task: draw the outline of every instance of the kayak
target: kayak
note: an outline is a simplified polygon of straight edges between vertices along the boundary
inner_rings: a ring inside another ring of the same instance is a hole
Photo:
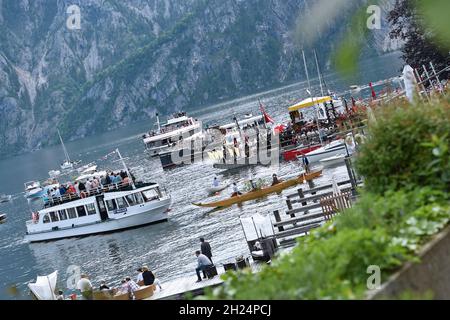
[[[206,190],[208,193],[209,194],[214,194],[223,190],[227,188],[230,185],[220,185],[216,187],[210,187],[206,188]]]
[[[308,181],[318,177],[322,174],[322,169],[317,171],[303,174],[293,179],[281,182],[275,185],[260,189],[248,192],[244,194],[213,202],[207,203],[193,203],[193,205],[204,207],[226,207],[231,205],[240,203],[251,200],[257,199],[267,195],[271,193],[280,192],[285,189],[302,183],[305,181]]]

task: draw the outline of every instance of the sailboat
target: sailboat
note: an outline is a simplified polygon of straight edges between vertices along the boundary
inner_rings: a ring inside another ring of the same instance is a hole
[[[63,141],[59,130],[58,129],[58,133],[63,150],[65,158],[64,162],[60,166],[62,170],[72,169],[74,164],[70,159],[69,155]]]

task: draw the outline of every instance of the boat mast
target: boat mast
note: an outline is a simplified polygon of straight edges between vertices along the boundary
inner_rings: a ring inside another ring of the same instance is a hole
[[[71,162],[70,159],[69,155],[62,139],[59,129],[57,129],[61,144],[62,144],[63,151],[65,156],[66,162],[70,163]]]
[[[158,132],[159,134],[161,131],[160,124],[159,115],[160,114],[156,113],[156,118],[157,122]]]
[[[309,88],[308,92],[310,96],[312,103],[314,103],[314,100],[311,89],[311,85],[310,83],[308,70],[306,62],[305,54],[303,49],[302,48],[302,53],[305,70],[307,79],[308,86]],[[320,130],[319,117],[318,109],[316,105],[314,104],[314,107],[316,111],[316,120],[319,136],[320,143],[323,144],[322,138],[320,134]]]
[[[120,161],[121,161],[125,171],[130,179],[132,188],[135,189],[136,189],[136,187],[130,173],[128,168],[118,148],[116,150],[117,155],[118,154]]]
[[[321,74],[319,65],[318,60],[317,54],[315,49],[314,48],[314,53],[316,65],[319,81],[322,98],[324,95],[325,97],[322,83],[322,76]]]

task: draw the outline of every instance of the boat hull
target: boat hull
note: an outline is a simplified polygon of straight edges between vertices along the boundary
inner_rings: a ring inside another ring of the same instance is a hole
[[[230,185],[220,185],[222,186],[214,187],[210,187],[206,188],[206,190],[208,193],[209,194],[213,194],[224,190]]]
[[[272,193],[280,192],[283,190],[296,185],[304,182],[305,180],[308,181],[318,177],[322,174],[322,170],[317,171],[302,175],[296,178],[282,182],[277,185],[254,191],[249,192],[239,196],[231,197],[227,199],[209,203],[194,203],[194,205],[202,207],[210,207],[214,208],[221,207],[227,207],[236,204],[260,198]]]
[[[312,146],[304,148],[294,149],[295,150],[290,150],[283,152],[283,159],[286,161],[291,161],[296,160],[298,156],[311,152],[321,147],[320,145],[315,145],[317,146]]]
[[[314,151],[311,152],[313,153],[308,153],[305,155],[310,163],[318,162],[323,159],[329,158],[335,156],[346,153],[346,149],[344,144],[339,146],[335,147],[328,149],[330,150],[325,150],[322,152],[315,152],[320,149],[318,149]]]
[[[110,233],[128,229],[137,228],[143,226],[168,221],[168,210],[171,204],[170,198],[160,202],[160,206],[151,209],[140,213],[131,215],[127,217],[123,217],[116,219],[110,219],[93,223],[58,230],[35,233],[27,233],[24,239],[29,242],[38,242],[56,240],[65,238],[78,237],[99,234]]]

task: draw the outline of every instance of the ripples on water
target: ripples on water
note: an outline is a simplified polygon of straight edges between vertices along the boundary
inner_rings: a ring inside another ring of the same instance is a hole
[[[152,123],[146,122],[103,135],[66,144],[70,154],[86,163],[100,158],[118,147],[137,177],[147,181],[156,181],[166,188],[172,197],[173,203],[168,222],[116,233],[33,244],[24,243],[25,222],[30,216],[30,208],[36,207],[36,203],[29,204],[21,193],[25,181],[44,178],[49,170],[57,168],[61,158],[61,147],[57,146],[34,153],[0,161],[0,174],[4,181],[10,181],[9,186],[2,182],[0,192],[15,193],[12,203],[0,204],[0,211],[8,214],[7,222],[0,226],[0,298],[30,298],[25,284],[37,277],[59,269],[59,286],[64,288],[68,275],[66,271],[69,265],[79,265],[84,272],[90,275],[94,285],[99,285],[101,278],[115,285],[126,275],[134,276],[136,268],[144,264],[148,265],[162,281],[188,274],[193,275],[196,262],[194,253],[199,247],[199,236],[211,242],[214,262],[231,260],[240,255],[249,255],[248,249],[238,217],[260,213],[266,215],[277,209],[286,210],[284,196],[296,188],[285,190],[282,195],[272,194],[266,198],[247,202],[242,207],[235,206],[213,213],[206,209],[193,206],[191,202],[205,199],[205,188],[210,185],[215,174],[224,182],[236,181],[242,183],[251,176],[270,180],[272,173],[277,172],[280,177],[292,176],[301,169],[297,162],[281,162],[279,168],[267,167],[255,167],[224,175],[209,164],[195,164],[163,172],[158,159],[149,159],[143,152],[144,148],[139,134],[149,129]],[[234,112],[241,115],[249,112],[258,113],[257,96],[193,112],[196,116],[203,120],[205,124],[230,123]],[[279,91],[263,95],[267,110],[277,122],[288,121],[287,105],[304,98],[305,87],[301,84],[287,92]],[[316,180],[316,184],[325,184],[334,174],[338,180],[348,179],[345,167],[324,170],[323,176]],[[109,159],[104,162],[98,162],[99,166],[119,167]],[[395,69],[391,68],[378,79],[392,76]],[[18,291],[8,290],[11,286],[17,286]],[[230,194],[230,190],[224,190],[225,195]],[[334,79],[327,79],[329,83]]]

